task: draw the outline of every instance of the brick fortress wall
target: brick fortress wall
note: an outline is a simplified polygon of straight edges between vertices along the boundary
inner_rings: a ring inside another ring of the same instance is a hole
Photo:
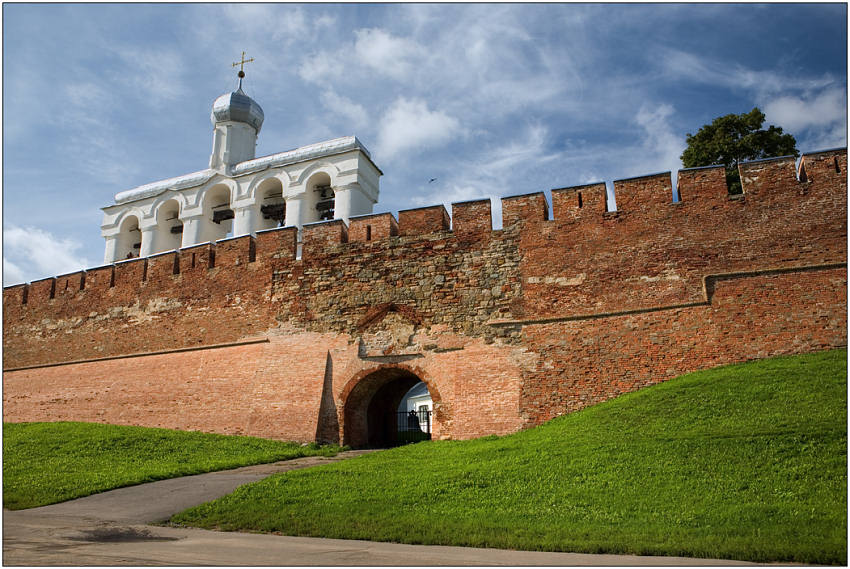
[[[366,445],[371,400],[395,404],[410,381],[425,380],[435,401],[435,437],[460,438],[507,433],[692,370],[737,361],[846,345],[846,150],[804,155],[798,172],[791,157],[742,164],[743,197],[728,198],[722,167],[691,169],[678,172],[679,202],[673,204],[670,173],[614,182],[618,211],[607,211],[604,183],[552,191],[552,216],[543,193],[502,199],[503,229],[492,231],[489,200],[453,204],[451,220],[442,206],[366,216],[305,226],[300,259],[294,227],[272,230],[4,289],[4,421],[83,420],[248,434],[295,440],[335,440]]]

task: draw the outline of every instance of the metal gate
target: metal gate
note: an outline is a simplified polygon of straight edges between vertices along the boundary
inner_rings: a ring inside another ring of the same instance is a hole
[[[422,409],[418,411],[397,412],[397,423],[398,427],[397,436],[397,443],[400,444],[422,441],[431,439],[431,417],[432,411],[426,409]]]

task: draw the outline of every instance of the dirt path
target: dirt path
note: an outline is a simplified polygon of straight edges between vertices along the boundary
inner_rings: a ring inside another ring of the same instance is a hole
[[[408,545],[362,541],[292,537],[152,526],[146,524],[162,521],[183,510],[230,493],[238,486],[264,478],[275,473],[324,464],[357,456],[371,451],[348,451],[333,457],[310,457],[154,482],[110,491],[58,504],[25,510],[3,512],[3,565],[207,565],[261,566],[276,565],[556,565],[741,565],[741,562],[670,557],[648,557],[531,552],[456,547]]]

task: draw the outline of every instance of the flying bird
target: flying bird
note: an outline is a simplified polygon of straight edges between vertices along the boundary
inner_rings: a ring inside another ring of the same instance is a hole
[[[437,180],[436,178],[431,178],[428,183],[431,183]]]

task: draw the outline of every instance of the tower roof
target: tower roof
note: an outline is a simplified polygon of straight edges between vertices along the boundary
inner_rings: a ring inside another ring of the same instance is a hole
[[[211,115],[211,121],[214,125],[221,122],[232,121],[245,123],[250,125],[259,133],[264,120],[264,114],[262,109],[259,104],[244,93],[240,87],[235,91],[224,94],[217,98],[213,104]]]

